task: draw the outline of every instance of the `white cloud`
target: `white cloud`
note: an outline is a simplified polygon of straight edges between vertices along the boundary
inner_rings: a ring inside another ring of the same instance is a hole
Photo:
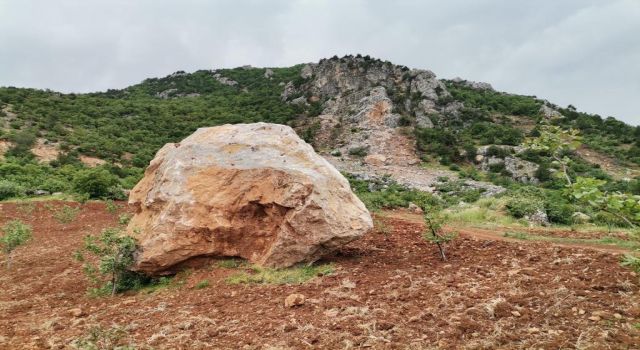
[[[70,91],[90,91],[124,87],[149,77],[165,75],[177,70],[195,70],[251,64],[255,66],[280,66],[313,61],[336,54],[363,53],[412,67],[430,69],[440,76],[486,81],[505,91],[537,95],[563,105],[570,103],[585,111],[613,116],[640,125],[640,111],[635,104],[640,92],[640,54],[640,0],[592,0],[538,1],[512,0],[440,1],[326,0],[260,1],[148,0],[74,1],[0,0],[0,84]]]

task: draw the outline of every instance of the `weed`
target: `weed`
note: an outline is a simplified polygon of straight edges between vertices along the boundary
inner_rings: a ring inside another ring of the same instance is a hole
[[[244,261],[240,259],[225,259],[217,262],[216,265],[217,267],[222,268],[232,269],[241,267],[247,264]]]
[[[131,219],[132,215],[128,213],[124,213],[119,216],[118,221],[120,225],[127,225]]]
[[[14,220],[9,222],[2,228],[3,234],[0,238],[0,244],[2,247],[2,251],[7,255],[6,266],[8,270],[10,268],[14,250],[19,246],[23,245],[31,239],[32,235],[32,227],[19,220]]]
[[[27,201],[22,201],[24,202],[19,202],[17,205],[17,210],[27,215],[28,215],[32,214],[35,209],[35,205],[33,202]]]
[[[80,208],[77,208],[66,205],[63,206],[63,207],[59,209],[54,211],[53,214],[54,218],[59,222],[63,224],[66,224],[72,222],[80,211]]]
[[[206,288],[210,286],[210,282],[209,281],[205,279],[197,283],[195,286],[196,289],[202,289]]]
[[[137,348],[132,344],[126,341],[128,334],[126,330],[123,327],[115,326],[105,329],[100,326],[95,326],[90,328],[87,334],[81,338],[74,341],[73,344],[74,348],[85,350],[109,350],[113,349],[122,350],[133,350]]]
[[[230,284],[301,284],[315,277],[320,276],[328,275],[334,272],[334,268],[332,264],[324,264],[322,265],[310,265],[299,266],[283,269],[266,268],[257,266],[252,266],[249,272],[241,272],[228,277],[226,281]]]
[[[391,233],[391,229],[380,219],[378,218],[374,218],[373,225],[374,223],[374,228],[375,232],[382,234],[386,237],[387,236]]]
[[[621,265],[627,267],[628,267],[635,271],[640,273],[640,257],[629,254],[625,255],[621,258]]]
[[[119,207],[113,200],[110,199],[105,202],[106,211],[107,210],[110,214],[114,214],[118,211]]]

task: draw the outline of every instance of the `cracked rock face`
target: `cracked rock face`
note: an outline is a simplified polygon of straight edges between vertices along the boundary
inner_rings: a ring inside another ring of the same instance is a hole
[[[168,144],[159,150],[147,169],[144,177],[130,193],[129,203],[137,209],[126,230],[140,242],[134,269],[152,275],[175,272],[181,267],[195,263],[209,257],[241,257],[260,265],[274,267],[286,267],[302,262],[313,262],[338,247],[356,239],[372,228],[372,220],[364,205],[352,192],[346,179],[329,163],[318,155],[287,126],[263,123],[229,125],[201,129],[177,144]]]

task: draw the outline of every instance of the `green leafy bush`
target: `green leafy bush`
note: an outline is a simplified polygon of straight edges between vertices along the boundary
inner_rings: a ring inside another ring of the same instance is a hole
[[[92,198],[114,198],[118,199],[122,196],[117,192],[123,192],[118,189],[118,181],[117,177],[105,170],[100,168],[95,168],[93,169],[86,169],[78,172],[73,179],[73,186],[75,191],[82,194],[88,194]]]
[[[6,264],[7,268],[10,268],[14,250],[19,246],[23,245],[31,239],[32,235],[32,227],[19,220],[12,220],[3,226],[2,230],[3,234],[0,238],[0,244],[2,247],[2,251],[7,255]]]
[[[510,199],[506,202],[505,206],[507,210],[510,215],[516,218],[521,218],[533,214],[539,210],[544,210],[544,205],[542,201],[536,198],[528,197],[515,197]]]
[[[0,180],[0,200],[3,200],[11,198],[23,196],[25,192],[23,187],[11,181],[7,180]]]

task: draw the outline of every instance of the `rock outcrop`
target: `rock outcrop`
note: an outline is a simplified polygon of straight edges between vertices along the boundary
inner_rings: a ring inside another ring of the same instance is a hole
[[[492,171],[492,168],[496,166],[502,167],[511,178],[519,182],[536,184],[539,182],[535,175],[540,165],[517,157],[517,154],[522,152],[526,149],[522,147],[506,146],[507,145],[494,146],[484,146],[478,147],[475,160],[478,164],[479,168],[484,171]],[[501,150],[501,154],[491,154],[491,149]]]
[[[303,105],[307,103],[319,103],[321,108],[320,116],[316,118],[318,130],[314,142],[315,146],[332,150],[342,155],[356,160],[366,155],[375,155],[379,158],[386,158],[385,164],[406,165],[418,163],[415,147],[411,137],[400,129],[404,126],[433,127],[436,117],[456,115],[462,106],[458,102],[449,101],[450,95],[443,82],[439,80],[432,71],[411,69],[367,57],[348,57],[328,59],[305,65],[296,83],[290,82],[283,88],[282,99],[294,105]]]
[[[230,125],[200,129],[179,143],[166,145],[159,150],[147,169],[144,177],[131,192],[129,202],[136,210],[127,231],[138,239],[140,248],[136,258],[134,269],[152,275],[172,272],[204,257],[241,257],[260,265],[274,267],[284,267],[303,262],[312,262],[338,247],[360,237],[373,226],[371,217],[364,205],[351,191],[348,181],[329,163],[318,155],[287,126],[263,123]]]

